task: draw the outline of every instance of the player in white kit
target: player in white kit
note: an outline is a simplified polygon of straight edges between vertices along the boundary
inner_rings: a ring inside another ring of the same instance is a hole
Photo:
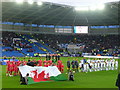
[[[106,70],[106,64],[104,59],[103,62],[103,70]]]
[[[111,65],[112,63],[110,59],[108,62],[108,70],[111,70]]]
[[[101,66],[100,64],[101,70],[102,72],[103,68],[103,61],[101,59]]]
[[[105,61],[106,65],[106,69],[108,72],[109,68],[109,61],[107,60]]]
[[[100,61],[98,59],[97,66],[97,71],[100,71]]]
[[[97,64],[97,59],[94,64],[94,69],[96,72],[98,67]]]
[[[84,60],[80,60],[80,65],[81,67],[80,68],[83,73],[84,66],[83,68],[84,64]]]
[[[117,71],[118,67],[118,61],[116,59],[115,64],[115,68]]]
[[[114,60],[111,60],[111,70],[114,70],[115,62]]]
[[[90,63],[90,67],[89,71],[92,72],[94,71],[94,65],[91,59]]]
[[[82,72],[83,70],[83,65],[80,60],[79,67],[80,68],[79,72]]]
[[[86,72],[87,73],[89,69],[89,67],[88,63],[86,63],[82,66],[84,67],[83,72]]]

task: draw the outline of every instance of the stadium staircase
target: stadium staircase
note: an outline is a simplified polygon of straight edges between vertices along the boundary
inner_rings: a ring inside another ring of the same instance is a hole
[[[29,45],[33,47],[30,49],[36,50],[33,52],[28,52],[28,48],[24,48],[22,49],[22,53],[23,53],[28,56],[34,56],[35,53],[46,54],[46,52],[42,50],[36,45],[28,39],[23,35],[20,36],[20,37],[24,42],[29,44]]]
[[[33,44],[34,44],[40,48],[41,49],[45,51],[47,52],[45,53],[49,53],[52,54],[56,53],[56,51],[51,49],[51,48],[45,45],[44,45],[35,39],[34,38],[33,36],[28,35],[24,35],[24,37],[28,39],[28,40],[33,39],[37,41],[38,42],[33,42]]]

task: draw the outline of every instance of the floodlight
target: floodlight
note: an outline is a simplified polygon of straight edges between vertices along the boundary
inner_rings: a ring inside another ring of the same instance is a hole
[[[16,0],[17,3],[23,3],[24,0]]]
[[[98,9],[101,10],[102,10],[106,7],[105,6],[104,4],[100,4],[99,6],[98,4]]]
[[[90,9],[87,7],[75,7],[75,10],[80,11],[88,11]]]
[[[89,9],[93,11],[97,9],[97,6],[95,5],[93,6],[88,7],[91,8]]]
[[[42,5],[43,3],[39,1],[40,2],[37,2],[38,5]]]
[[[28,0],[29,5],[30,4],[33,4],[35,2],[32,0]]]

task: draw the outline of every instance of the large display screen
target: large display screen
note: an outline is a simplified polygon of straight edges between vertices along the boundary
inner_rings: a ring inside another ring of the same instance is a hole
[[[74,33],[88,33],[88,26],[74,26]]]

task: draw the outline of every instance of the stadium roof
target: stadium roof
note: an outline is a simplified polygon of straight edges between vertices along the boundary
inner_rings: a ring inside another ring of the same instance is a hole
[[[116,2],[120,1],[120,0],[37,0],[40,1],[45,2],[49,2],[61,5],[75,6],[86,6],[98,4],[102,3],[100,4],[111,2]]]
[[[104,10],[88,11],[76,11],[73,6],[68,5],[64,4],[60,4],[51,2],[43,2],[43,5],[40,6],[36,4],[36,2],[33,4],[29,4],[26,2],[19,4],[15,2],[3,2],[2,5],[2,21],[14,22],[31,23],[44,25],[42,24],[49,25],[116,25],[120,24],[119,20],[120,18],[120,8],[119,10],[120,3],[118,2],[109,2],[105,4],[105,8]]]

